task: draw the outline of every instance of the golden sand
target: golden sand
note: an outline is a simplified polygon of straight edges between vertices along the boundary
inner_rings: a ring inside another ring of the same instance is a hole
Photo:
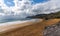
[[[14,29],[12,29],[11,28],[7,32],[0,34],[0,36],[43,36],[43,31],[44,31],[44,29],[46,26],[49,26],[58,23],[60,21],[60,19],[49,19],[49,20],[43,20],[43,21],[41,21],[39,20],[39,22],[26,22],[26,23],[22,23],[28,26],[24,26],[24,25],[11,25],[11,26],[16,26]],[[27,25],[27,24],[31,24],[31,25]],[[4,29],[8,27],[9,28],[8,26],[6,27]],[[20,26],[22,26],[21,28]],[[16,27],[18,27],[16,28]],[[24,26],[24,27],[23,26]]]

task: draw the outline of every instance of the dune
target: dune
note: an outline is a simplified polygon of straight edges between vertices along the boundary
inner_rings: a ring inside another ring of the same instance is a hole
[[[33,21],[28,21],[23,23],[15,24],[7,26],[2,26],[0,27],[1,29],[2,32],[0,32],[0,36],[43,36],[43,32],[46,26],[49,26],[54,25],[59,22],[60,22],[60,19],[51,19],[47,20],[40,19]],[[7,29],[8,30],[6,30],[3,29]],[[2,30],[3,30],[4,30],[3,32]]]

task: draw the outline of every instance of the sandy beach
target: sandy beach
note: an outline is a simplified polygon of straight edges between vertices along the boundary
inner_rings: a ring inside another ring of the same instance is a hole
[[[46,26],[50,26],[55,24],[59,22],[60,20],[60,19],[50,19],[48,20],[38,19],[34,21],[29,21],[22,23],[15,24],[15,23],[11,25],[7,26],[8,25],[2,26],[0,26],[0,35],[3,36],[43,36],[43,32]]]
[[[21,21],[9,22],[5,23],[1,23],[0,26],[0,33],[4,33],[15,29],[22,27],[29,25],[33,25],[31,24],[37,22],[42,21],[42,19],[30,19],[32,20]]]

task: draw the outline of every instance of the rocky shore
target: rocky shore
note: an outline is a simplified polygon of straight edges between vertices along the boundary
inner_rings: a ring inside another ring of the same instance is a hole
[[[60,22],[58,23],[57,24],[46,27],[46,29],[44,31],[44,36],[60,36]]]

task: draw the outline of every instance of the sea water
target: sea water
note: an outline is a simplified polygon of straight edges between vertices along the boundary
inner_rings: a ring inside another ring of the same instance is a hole
[[[22,18],[10,17],[1,17],[0,15],[0,23],[12,22],[15,21],[21,21],[30,20],[32,18]]]
[[[12,22],[15,21],[20,21],[31,20],[28,18],[24,18],[26,19],[8,19],[0,20],[0,23]]]

